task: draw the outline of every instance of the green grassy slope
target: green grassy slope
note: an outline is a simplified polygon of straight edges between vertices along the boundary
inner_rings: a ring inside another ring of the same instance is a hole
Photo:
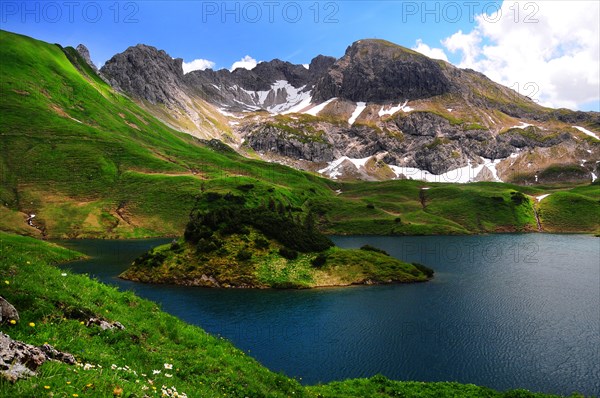
[[[197,194],[203,189],[221,192],[238,192],[241,185],[254,184],[253,200],[259,202],[265,193],[285,201],[291,206],[318,211],[318,224],[323,232],[341,234],[418,234],[502,232],[536,230],[531,201],[518,203],[512,200],[512,190],[534,195],[538,191],[505,184],[482,183],[465,185],[431,184],[409,181],[338,183],[280,165],[243,158],[222,144],[203,142],[167,127],[132,101],[105,84],[85,63],[73,49],[60,47],[4,31],[0,31],[0,210],[0,229],[28,235],[54,237],[128,237],[175,236],[183,230]],[[600,220],[589,222],[587,214],[577,212],[572,218],[567,231],[594,232],[600,230]],[[547,217],[542,222],[549,222],[549,230],[560,231],[564,224]],[[594,185],[587,196],[600,196],[600,186]],[[421,199],[420,188],[423,184],[432,187]],[[29,214],[36,214],[32,227],[26,223]],[[596,212],[600,204],[593,202],[591,210]],[[559,212],[566,203],[561,202],[556,204]]]
[[[0,330],[15,339],[34,345],[48,343],[60,350],[73,353],[82,366],[46,362],[38,371],[38,376],[11,384],[0,378],[0,397],[107,397],[118,391],[122,397],[161,396],[162,386],[195,397],[401,397],[544,397],[548,396],[522,391],[501,393],[485,388],[454,383],[420,383],[391,381],[379,375],[370,379],[350,380],[312,387],[304,387],[295,380],[270,371],[223,339],[211,336],[198,327],[191,326],[161,311],[156,304],[139,298],[130,292],[122,292],[82,276],[63,272],[49,264],[76,258],[79,254],[35,239],[0,232],[0,293],[20,311],[21,321],[15,325],[0,324]],[[126,330],[102,331],[98,326],[86,327],[81,321],[91,316],[122,323]],[[172,369],[166,369],[165,364],[172,365]]]
[[[596,183],[589,186],[576,188],[566,192],[557,192],[551,194],[540,202],[538,206],[538,211],[540,219],[545,229],[552,232],[574,232],[585,230],[600,232],[599,224],[600,218],[600,184]]]

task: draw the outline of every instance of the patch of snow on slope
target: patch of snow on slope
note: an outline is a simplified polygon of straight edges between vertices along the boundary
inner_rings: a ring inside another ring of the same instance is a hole
[[[587,135],[600,140],[600,138],[597,134],[582,127],[578,126],[571,126],[574,128],[582,132]]]
[[[349,158],[347,159],[351,162],[359,169],[362,167],[364,167],[367,162],[371,157],[365,157],[367,158],[357,159]]]
[[[252,91],[244,89],[236,85],[232,86],[231,89],[243,92],[248,95],[253,104],[246,104],[247,107],[253,110],[264,109],[271,113],[278,114],[293,108],[303,109],[310,104],[311,96],[310,91],[303,91],[306,86],[297,88],[293,86],[286,80],[276,80],[271,86],[270,90],[262,91]],[[285,102],[268,105],[266,103],[269,98],[279,98],[282,92],[285,92]],[[301,104],[305,104],[304,106],[300,107]],[[236,102],[241,102],[236,100]]]
[[[481,157],[483,163],[476,166],[472,165],[471,160],[468,160],[468,164],[463,167],[451,170],[439,175],[433,174],[429,171],[411,167],[388,165],[398,178],[402,175],[408,179],[419,180],[429,182],[464,183],[473,182],[485,166],[490,171],[495,181],[502,182],[498,175],[497,166],[500,162],[506,159],[498,159],[492,160]],[[342,173],[339,167],[346,159],[351,162],[359,169],[365,166],[366,162],[372,157],[367,157],[363,159],[354,159],[344,156],[328,163],[327,167],[317,172],[328,176],[333,179],[337,179]],[[514,158],[519,154],[511,154],[509,158]]]
[[[310,106],[312,101],[312,97],[310,91],[309,92],[303,93],[302,92],[303,97],[299,102],[282,113],[283,114],[298,113],[302,111],[306,108]]]
[[[551,194],[545,194],[543,195],[537,196],[536,198],[538,202],[539,202],[550,195]]]
[[[499,182],[503,182],[502,181],[498,176],[496,167],[502,160],[503,159],[498,159],[494,160],[488,159],[481,157],[481,158],[484,162],[484,166],[488,168],[491,172],[493,176],[495,181]]]
[[[389,166],[399,178],[402,175],[409,179],[420,180],[430,182],[463,183],[473,182],[484,167],[488,168],[496,181],[502,181],[498,176],[496,166],[502,159],[493,160],[489,159],[481,158],[484,162],[484,163],[474,167],[469,159],[467,166],[455,169],[439,175],[433,174],[428,171],[410,167],[403,167],[392,165]]]
[[[348,125],[353,125],[356,120],[366,107],[366,102],[356,102],[356,107],[354,111],[348,121]]]
[[[448,171],[448,172],[438,175],[433,174],[426,170],[410,167],[403,167],[392,165],[389,166],[398,178],[403,174],[407,179],[420,180],[430,182],[466,183],[472,181],[481,169],[482,167],[478,169],[473,168],[470,161],[468,161],[468,165],[464,167]]]
[[[327,167],[318,171],[320,173],[328,176],[333,179],[336,179],[343,174],[339,168],[344,161],[349,161],[354,164],[357,169],[364,167],[367,162],[371,157],[367,157],[362,159],[356,159],[350,158],[346,156],[343,156],[331,162],[329,162]]]
[[[530,126],[534,126],[532,124],[528,124],[528,123],[521,122],[521,124],[520,125],[516,125],[509,128],[513,129],[511,128],[517,128],[522,129],[526,128]]]
[[[406,101],[402,104],[399,104],[398,106],[385,109],[387,107],[383,106],[377,114],[381,117],[385,115],[392,115],[401,110],[404,112],[409,112],[413,110],[414,109],[408,106],[407,107],[408,100],[404,100]]]
[[[336,99],[338,98],[334,97],[308,110],[303,112],[304,114],[308,114],[313,116],[317,116],[317,114],[321,111],[330,103]]]

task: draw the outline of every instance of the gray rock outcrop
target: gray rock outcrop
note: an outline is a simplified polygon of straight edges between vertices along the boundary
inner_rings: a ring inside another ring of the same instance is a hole
[[[338,60],[316,84],[313,94],[314,101],[324,101],[334,97],[355,101],[361,101],[383,103],[400,101],[406,99],[412,100],[440,95],[450,91],[450,83],[437,62],[419,53],[383,40],[376,40],[371,39],[357,41],[348,48],[344,56]]]
[[[76,361],[73,355],[59,351],[47,344],[38,347],[15,340],[0,331],[0,375],[13,383],[19,379],[34,376],[38,367],[48,360],[53,360],[62,362],[67,364],[74,365]]]
[[[19,316],[18,312],[14,306],[2,297],[0,295],[0,323],[5,323],[13,320],[17,322],[19,321]]]

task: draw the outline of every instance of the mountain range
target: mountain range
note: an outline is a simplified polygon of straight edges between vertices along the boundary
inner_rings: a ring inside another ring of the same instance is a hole
[[[354,42],[340,59],[318,55],[307,65],[295,65],[278,59],[260,63],[253,69],[183,71],[182,60],[150,46],[140,44],[110,58],[100,70],[100,75],[116,89],[126,94],[170,126],[201,138],[216,138],[226,143],[243,155],[281,163],[336,179],[384,180],[406,178],[445,182],[500,181],[524,184],[595,181],[598,174],[600,113],[545,108],[531,99],[493,81],[477,71],[458,68],[445,61],[431,59],[410,49],[380,39],[367,39]],[[78,46],[81,56],[89,61],[89,55],[84,46]]]

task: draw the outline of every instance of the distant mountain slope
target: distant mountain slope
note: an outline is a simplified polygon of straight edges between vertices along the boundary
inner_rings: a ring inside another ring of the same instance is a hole
[[[112,58],[102,69],[115,87],[123,89],[143,104],[152,104],[148,109],[169,123],[193,134],[207,134],[205,126],[196,122],[206,115],[220,115],[219,123],[213,123],[209,135],[220,138],[231,144],[241,153],[287,164],[297,168],[320,172],[331,178],[379,180],[406,178],[452,182],[483,181],[508,181],[527,184],[562,180],[576,182],[593,181],[599,173],[597,161],[600,157],[600,113],[546,109],[527,97],[494,82],[476,71],[459,69],[444,61],[434,60],[412,50],[378,39],[368,39],[354,42],[340,59],[317,56],[307,68],[278,60],[260,63],[252,70],[196,71],[183,75],[181,62],[154,48],[138,45]],[[555,173],[545,172],[559,168],[571,171]],[[179,117],[186,114],[198,117]]]

